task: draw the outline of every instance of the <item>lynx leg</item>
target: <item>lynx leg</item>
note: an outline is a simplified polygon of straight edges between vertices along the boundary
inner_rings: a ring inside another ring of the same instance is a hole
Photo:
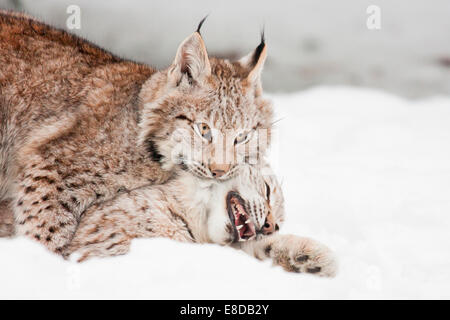
[[[0,202],[0,237],[9,237],[13,236],[15,232],[14,221],[14,217],[12,209],[10,207],[11,204],[9,200],[5,200]]]
[[[61,254],[65,246],[69,243],[72,238],[77,226],[77,221],[76,216],[73,212],[73,205],[62,199],[62,195],[68,190],[57,173],[52,170],[46,168],[44,164],[37,165],[32,165],[33,168],[26,174],[21,175],[21,179],[17,184],[15,194],[15,198],[12,205],[16,223],[16,231],[17,235],[24,235],[41,243],[53,252]]]
[[[125,230],[121,230],[113,225],[103,225],[101,231],[97,225],[92,225],[87,236],[85,233],[81,236],[76,236],[68,247],[64,254],[65,258],[75,253],[78,262],[82,262],[93,257],[104,257],[122,255],[128,253],[131,243],[132,237],[126,234]]]
[[[333,254],[327,247],[316,241],[308,238],[291,235],[281,235],[277,234],[260,240],[246,242],[241,244],[241,249],[261,260],[267,259],[271,259],[275,265],[279,265],[289,272],[308,273],[323,276],[332,277],[336,275],[337,269],[337,264]]]
[[[74,237],[64,254],[66,257],[71,255],[78,256],[78,261],[82,262],[92,257],[105,257],[126,254],[129,250],[133,238],[141,238],[164,237],[185,242],[195,242],[194,238],[186,221],[181,215],[177,214],[176,209],[170,205],[164,193],[157,188],[149,187],[125,193],[114,199],[92,206],[85,212],[77,229]]]

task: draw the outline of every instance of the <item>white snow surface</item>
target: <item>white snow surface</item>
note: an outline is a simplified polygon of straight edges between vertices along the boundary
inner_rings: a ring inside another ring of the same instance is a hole
[[[191,245],[163,239],[144,239],[134,241],[130,255],[106,259],[94,259],[82,264],[64,261],[30,240],[20,238],[0,240],[0,298],[88,298],[211,299],[303,299],[329,298],[334,299],[450,298],[450,97],[440,97],[411,101],[378,91],[343,87],[318,87],[298,94],[272,96],[279,120],[271,154],[271,162],[283,184],[286,201],[287,220],[281,232],[313,237],[332,248],[339,259],[339,272],[336,278],[324,279],[309,275],[287,273],[268,262],[260,262],[234,249],[212,245]]]

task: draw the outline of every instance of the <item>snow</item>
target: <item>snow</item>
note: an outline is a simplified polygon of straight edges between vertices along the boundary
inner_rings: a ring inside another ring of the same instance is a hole
[[[0,239],[0,298],[80,298],[237,299],[388,298],[450,298],[450,97],[438,97],[412,101],[378,91],[345,87],[318,87],[300,93],[272,96],[279,121],[276,125],[275,145],[272,149],[271,161],[283,184],[286,201],[287,220],[281,232],[310,236],[330,246],[339,258],[340,271],[335,279],[325,279],[303,274],[289,274],[267,262],[260,262],[234,249],[212,245],[191,245],[163,239],[145,239],[134,241],[130,255],[106,259],[95,259],[82,264],[65,261],[47,252],[37,244],[23,238]],[[239,278],[234,274],[236,269],[241,270]]]

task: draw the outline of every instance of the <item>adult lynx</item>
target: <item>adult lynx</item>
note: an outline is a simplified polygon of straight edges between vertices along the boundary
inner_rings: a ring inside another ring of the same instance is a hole
[[[260,75],[266,55],[266,47],[263,41],[251,54],[236,62],[219,59],[209,58],[199,31],[195,32],[182,43],[171,66],[165,70],[157,71],[145,65],[121,59],[77,37],[24,16],[0,11],[0,201],[8,200],[15,216],[17,233],[37,240],[53,251],[61,253],[72,238],[83,212],[92,205],[111,199],[121,192],[150,184],[162,183],[170,179],[176,166],[203,179],[227,180],[238,172],[240,164],[234,156],[225,161],[216,161],[218,153],[241,155],[239,159],[260,158],[266,148],[261,143],[254,152],[248,148],[237,148],[259,138],[250,132],[264,129],[269,139],[272,116],[272,106],[262,98]],[[189,135],[177,142],[171,138],[178,128],[187,128]],[[228,136],[233,136],[231,143],[225,144],[212,133],[228,132]]]

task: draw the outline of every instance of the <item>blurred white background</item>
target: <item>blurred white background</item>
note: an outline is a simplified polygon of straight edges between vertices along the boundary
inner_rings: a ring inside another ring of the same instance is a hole
[[[210,14],[202,32],[211,55],[235,58],[245,54],[258,44],[260,29],[265,25],[269,54],[264,75],[264,84],[266,91],[275,92],[295,91],[317,85],[343,85],[366,86],[383,89],[408,97],[422,97],[437,94],[450,94],[450,0],[419,1],[401,0],[353,0],[331,1],[320,0],[250,1],[234,0],[222,1],[200,0],[193,1],[175,0],[0,0],[0,8],[6,8],[23,10],[53,25],[66,29],[67,7],[74,4],[81,8],[81,29],[74,32],[120,55],[161,68],[167,66],[171,61],[178,45],[190,32],[194,31],[198,23],[206,14]],[[369,5],[378,5],[381,10],[381,30],[369,30],[366,25],[368,15],[366,11]]]

